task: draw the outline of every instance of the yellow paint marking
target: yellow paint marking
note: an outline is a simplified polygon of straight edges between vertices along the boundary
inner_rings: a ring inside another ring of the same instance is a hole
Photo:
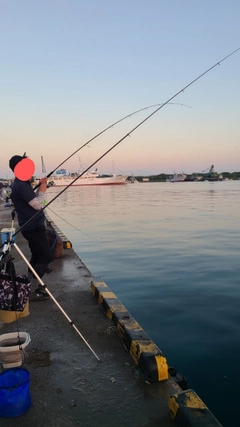
[[[158,381],[168,380],[168,365],[165,357],[160,355],[156,356],[155,357],[155,358],[158,370]]]
[[[130,315],[129,314],[124,306],[120,304],[118,300],[117,299],[116,303],[112,302],[114,303],[109,304],[109,308],[110,306],[112,310],[115,311],[122,313],[126,313],[126,316]]]
[[[118,331],[123,333],[124,331],[124,330],[120,322],[118,321],[117,325],[117,329]]]
[[[136,364],[138,364],[141,354],[146,352],[146,357],[155,358],[157,371],[158,381],[168,380],[168,367],[166,359],[161,353],[159,349],[154,342],[149,339],[140,325],[134,320],[130,314],[117,298],[115,294],[111,292],[106,283],[101,281],[99,282],[91,281],[91,290],[93,295],[97,296],[98,302],[99,304],[103,305],[104,299],[106,304],[105,311],[106,316],[110,319],[113,319],[113,314],[116,313],[117,325],[117,330],[120,338],[123,344],[129,352]],[[131,334],[136,334],[139,339],[132,340]],[[101,288],[107,289],[102,291]],[[130,350],[128,348],[130,343]]]
[[[113,314],[113,310],[112,312],[111,308],[108,308],[105,313],[107,318],[110,318],[108,319],[112,320]]]
[[[141,347],[141,351],[147,353],[153,354],[153,355],[157,356],[159,355],[159,351],[158,347],[154,344],[154,342],[149,339],[150,340],[146,342],[145,340],[135,340],[135,344]]]
[[[170,396],[172,397],[169,397],[168,401],[168,405],[170,412],[170,414],[173,420],[175,418],[179,408],[179,406],[174,397],[175,396]]]
[[[94,296],[95,296],[96,292],[96,289],[92,281],[91,286],[91,291]]]
[[[103,291],[105,292],[100,292],[103,298],[114,299],[116,300],[117,299],[114,293],[110,291],[108,292],[107,292]]]
[[[98,299],[99,304],[102,304],[104,299],[109,298],[109,299],[113,298],[111,299],[116,299],[116,296],[111,292],[99,292]]]
[[[206,405],[203,402],[194,391],[189,391],[185,393],[185,406],[189,408],[206,409],[207,409]]]
[[[130,318],[121,319],[122,322],[127,330],[131,331],[132,330],[133,332],[138,331],[143,331],[143,330],[139,324],[132,318],[130,316],[128,312],[128,315]]]
[[[101,281],[98,282],[92,281],[92,285],[96,287],[108,287],[106,283]]]
[[[132,340],[130,347],[130,351],[129,349],[130,354],[135,362],[136,363],[138,363],[139,360],[142,352],[141,348],[137,342],[133,341]]]

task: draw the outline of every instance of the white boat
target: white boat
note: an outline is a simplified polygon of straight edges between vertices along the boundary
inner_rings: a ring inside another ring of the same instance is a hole
[[[57,170],[55,175],[52,175],[49,179],[48,184],[47,182],[48,187],[53,186],[57,187],[58,186],[64,187],[69,185],[76,186],[104,185],[123,185],[127,184],[127,176],[117,175],[100,175],[97,170],[85,172],[82,176],[78,176],[82,174],[76,172],[67,174],[65,168]]]
[[[167,178],[166,177],[166,182],[184,182],[187,176],[187,175],[183,173],[179,174],[181,173],[173,173],[175,174],[171,175]]]
[[[132,174],[132,176],[128,178],[127,182],[130,183],[134,184],[132,183],[138,183],[139,182]]]

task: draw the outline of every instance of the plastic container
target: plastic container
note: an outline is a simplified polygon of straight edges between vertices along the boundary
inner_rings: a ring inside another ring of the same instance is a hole
[[[17,320],[20,318],[25,317],[29,315],[29,300],[28,300],[25,306],[23,311],[16,311],[0,310],[0,321],[4,323],[9,323]]]
[[[28,371],[24,369],[17,368],[13,369],[10,369],[0,374],[0,417],[10,418],[19,416],[25,413],[29,409],[31,405],[30,384],[30,376]]]
[[[22,365],[24,359],[25,349],[31,340],[29,334],[25,332],[14,332],[0,335],[0,356],[2,360],[3,366],[5,368],[12,368],[17,367]],[[20,344],[19,342],[20,339]]]
[[[14,228],[3,228],[1,231],[1,236],[2,244],[3,244],[10,239],[10,237],[15,233],[16,229]],[[11,240],[14,242],[16,242],[16,238],[14,235]]]

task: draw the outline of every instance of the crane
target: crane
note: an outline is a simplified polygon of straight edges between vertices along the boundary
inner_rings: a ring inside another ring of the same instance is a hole
[[[201,172],[204,173],[205,173],[207,170],[209,174],[215,173],[214,172],[214,165],[211,165],[211,167],[209,167]]]
[[[214,165],[210,165],[212,166],[204,171],[203,172],[203,173],[207,171],[208,172],[204,174],[204,178],[209,181],[216,181],[220,180],[220,179],[217,172],[214,171]]]

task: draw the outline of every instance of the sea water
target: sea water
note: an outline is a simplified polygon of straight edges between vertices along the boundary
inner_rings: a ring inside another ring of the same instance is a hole
[[[240,266],[239,262],[240,248],[240,181],[224,181],[220,182],[148,183],[137,183],[119,186],[70,187],[47,208],[47,212],[72,243],[74,249],[96,279],[105,281],[118,298],[167,358],[168,365],[173,367],[188,379],[188,386],[196,392],[224,427],[239,425],[238,407],[239,402],[240,306]],[[48,201],[52,200],[63,188],[50,188],[47,193]]]

